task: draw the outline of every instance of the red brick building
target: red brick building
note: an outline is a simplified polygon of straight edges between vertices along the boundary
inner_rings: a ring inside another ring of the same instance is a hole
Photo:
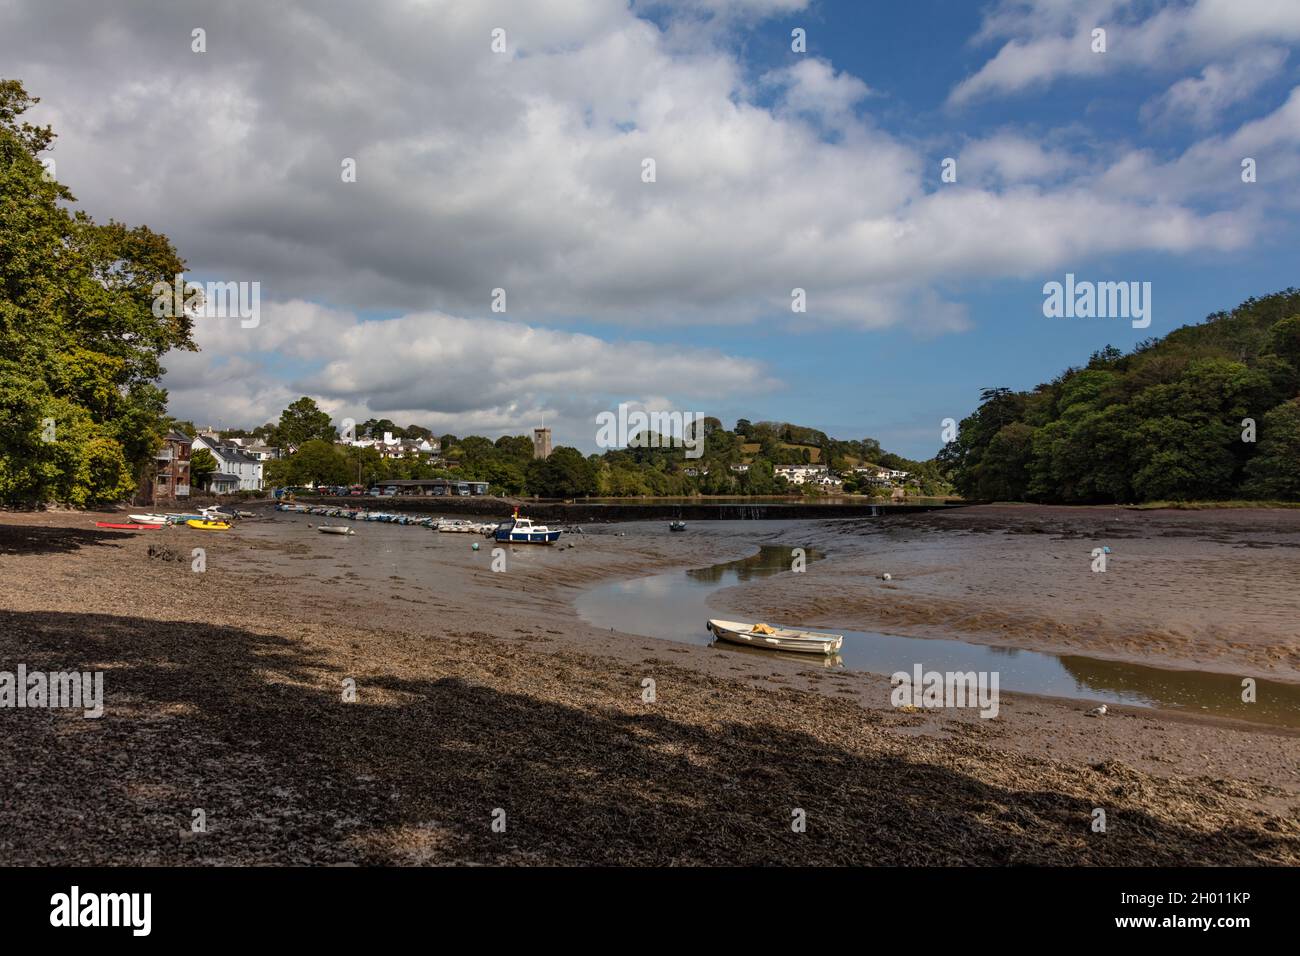
[[[179,431],[171,430],[164,438],[164,444],[154,455],[156,469],[151,489],[153,502],[159,503],[188,498],[190,494],[190,472],[191,440]]]

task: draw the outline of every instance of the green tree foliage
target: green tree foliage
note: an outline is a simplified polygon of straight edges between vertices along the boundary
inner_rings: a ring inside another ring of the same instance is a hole
[[[1291,500],[1300,499],[1300,398],[1280,405],[1266,414],[1259,425],[1258,452],[1246,467],[1245,493],[1252,498]]]
[[[1127,355],[1110,346],[1094,354],[1087,364],[1027,393],[998,388],[983,391],[979,408],[960,423],[959,437],[942,450],[936,461],[967,497],[1080,503],[1235,498],[1244,494],[1276,498],[1300,498],[1293,476],[1300,473],[1300,449],[1289,438],[1300,376],[1300,291],[1292,290],[1245,302],[1230,313],[1213,314],[1203,324],[1180,327],[1161,340],[1146,341]],[[1259,446],[1241,439],[1244,418],[1261,421]]]
[[[163,372],[160,357],[171,348],[193,349],[190,318],[184,314],[154,316],[152,287],[159,282],[169,283],[186,268],[165,235],[111,221],[102,225],[69,208],[76,198],[44,170],[38,156],[54,141],[53,131],[20,120],[35,101],[16,80],[0,80],[0,420],[0,502],[55,500],[82,505],[122,499],[144,475],[161,440],[166,394],[157,384]]]
[[[531,493],[546,497],[571,498],[593,495],[599,491],[597,466],[575,449],[567,446],[561,446],[554,449],[548,458],[531,460],[527,472],[527,484]]]
[[[208,477],[218,470],[218,463],[215,457],[206,448],[202,448],[192,454],[190,460],[190,478],[193,485],[199,487],[206,487]]]
[[[277,440],[283,445],[297,447],[314,440],[333,442],[338,435],[328,413],[322,411],[312,399],[304,396],[289,405],[281,414],[276,432]]]
[[[294,454],[287,458],[268,464],[273,465],[266,477],[272,485],[289,486],[324,484],[329,485],[343,485],[355,480],[355,467],[350,468],[350,463],[342,448],[329,441],[312,439],[303,443]]]

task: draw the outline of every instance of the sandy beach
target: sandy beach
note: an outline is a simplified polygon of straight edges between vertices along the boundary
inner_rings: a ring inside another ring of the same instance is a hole
[[[594,584],[747,557],[761,545],[815,543],[826,555],[804,574],[778,574],[718,592],[715,605],[791,624],[885,631],[1300,683],[1295,582],[1300,580],[1300,511],[1165,512],[987,506],[926,515],[813,523],[799,529],[752,521],[742,534],[695,522],[686,535],[620,535],[616,524],[567,537],[566,547],[513,549],[507,573],[493,573],[489,546],[472,552],[470,538],[413,528],[359,526],[356,538],[331,538],[274,515],[224,533],[104,531],[87,512],[0,513],[0,666],[104,671],[105,717],[94,721],[64,712],[0,710],[10,743],[0,754],[9,787],[0,807],[0,862],[22,864],[1110,864],[1300,864],[1300,735],[1295,730],[1147,708],[1116,707],[1098,719],[1078,700],[1005,693],[996,720],[957,710],[907,712],[890,706],[888,677],[603,630],[581,622],[573,602]],[[398,551],[347,551],[378,533],[405,536]],[[1107,573],[1090,571],[1092,547],[1112,548]],[[193,547],[205,548],[206,570],[191,571]],[[203,809],[208,832],[191,831],[193,810]],[[1106,833],[1091,829],[1097,808],[1106,811]],[[807,814],[805,832],[790,827],[797,810]],[[643,701],[644,679],[654,680],[655,700]]]

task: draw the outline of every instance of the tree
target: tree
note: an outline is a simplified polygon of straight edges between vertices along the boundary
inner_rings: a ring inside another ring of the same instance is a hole
[[[332,442],[319,439],[311,439],[299,447],[298,451],[289,458],[289,478],[291,483],[297,485],[325,484],[330,485],[338,485],[347,484],[349,480],[349,470],[347,458]]]
[[[333,442],[337,439],[337,433],[328,413],[322,411],[312,399],[304,396],[289,405],[281,414],[277,428],[277,439],[281,445],[297,447],[314,440]]]
[[[1300,500],[1300,397],[1273,409],[1264,416],[1260,424],[1257,454],[1246,467],[1247,481],[1245,489],[1250,496],[1265,499]]]
[[[53,142],[54,132],[19,120],[35,102],[17,80],[1,80],[0,85],[0,421],[0,502],[55,500],[80,505],[117,500],[128,494],[145,473],[161,440],[166,394],[157,384],[163,373],[160,357],[171,348],[193,350],[190,317],[181,310],[155,309],[154,284],[170,284],[186,267],[166,236],[112,221],[100,226],[84,213],[68,210],[75,198],[68,189],[47,175],[37,156]]]
[[[218,469],[218,462],[208,449],[202,448],[192,454],[190,461],[190,476],[192,484],[198,487],[206,487],[208,477]]]
[[[527,470],[526,479],[529,492],[545,497],[570,498],[592,495],[598,491],[598,473],[596,467],[576,449],[566,446],[554,448],[549,458],[531,460]]]

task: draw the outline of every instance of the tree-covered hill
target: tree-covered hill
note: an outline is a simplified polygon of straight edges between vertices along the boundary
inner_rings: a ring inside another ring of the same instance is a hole
[[[961,493],[974,498],[1076,503],[1165,500],[1300,499],[1300,291],[1292,289],[1247,301],[1230,312],[1213,314],[1200,324],[1184,326],[1157,340],[1147,340],[1127,355],[1110,346],[1094,354],[1085,367],[1069,369],[1053,381],[1021,393],[1004,388],[985,389],[979,409],[961,422],[958,437],[937,458]]]

